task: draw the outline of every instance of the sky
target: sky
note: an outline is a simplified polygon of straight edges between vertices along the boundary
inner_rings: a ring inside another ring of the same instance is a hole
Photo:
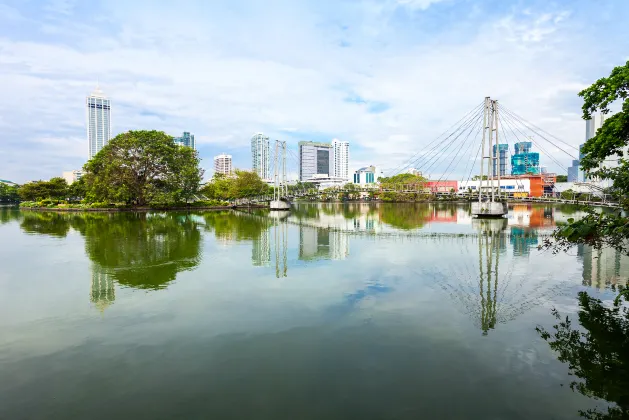
[[[297,143],[302,140],[327,141],[336,138],[350,142],[350,171],[371,164],[392,173],[418,152],[429,150],[427,146],[489,96],[514,113],[545,130],[558,147],[545,143],[541,159],[551,172],[564,173],[586,135],[578,92],[629,59],[629,0],[561,0],[311,0],[149,1],[95,0],[0,0],[0,179],[23,182],[60,176],[62,171],[81,168],[87,158],[85,98],[98,84],[112,102],[112,130],[115,135],[129,130],[156,129],[175,136],[186,130],[194,133],[207,178],[212,175],[213,155],[232,153],[235,168],[251,168],[250,138],[256,131],[289,143],[289,172],[296,173]],[[474,163],[473,156],[462,150],[460,163]],[[448,168],[430,168],[430,175],[443,176]],[[452,167],[454,178],[465,171]]]

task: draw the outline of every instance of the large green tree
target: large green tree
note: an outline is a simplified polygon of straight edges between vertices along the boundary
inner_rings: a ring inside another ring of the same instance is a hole
[[[611,104],[621,101],[621,110],[606,120],[595,136],[587,141],[582,150],[581,168],[591,176],[612,181],[611,193],[619,200],[622,209],[612,212],[597,212],[591,209],[587,216],[579,220],[571,220],[567,225],[560,228],[555,232],[552,240],[545,241],[545,246],[556,250],[564,250],[576,244],[587,244],[598,248],[611,246],[629,256],[629,220],[623,213],[629,210],[629,160],[626,155],[627,147],[629,143],[629,60],[625,65],[614,68],[609,77],[602,78],[578,94],[585,100],[582,108],[584,120],[590,119],[595,112],[609,113]],[[602,164],[608,159],[619,159],[619,165],[613,168]]]
[[[140,206],[155,203],[180,203],[192,198],[199,188],[203,172],[199,167],[199,160],[197,152],[190,148],[176,145],[171,137],[160,131],[129,131],[115,137],[92,159],[85,166],[86,198],[90,201],[123,203]]]

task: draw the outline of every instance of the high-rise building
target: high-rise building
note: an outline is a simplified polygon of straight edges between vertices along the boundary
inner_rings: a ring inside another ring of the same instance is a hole
[[[493,160],[493,169],[492,174],[494,177],[500,175],[501,177],[506,175],[507,160],[508,148],[508,144],[498,144],[493,146],[493,156],[498,158],[495,160]],[[498,166],[499,168],[499,173],[498,170]]]
[[[270,180],[270,156],[269,137],[262,134],[262,133],[258,133],[251,137],[252,170],[257,173],[262,180]]]
[[[311,142],[312,141],[303,141],[299,143],[299,177],[300,181],[307,181],[317,175],[325,175],[329,176],[333,173],[332,148],[331,144]]]
[[[196,148],[194,135],[191,135],[190,132],[183,132],[183,135],[180,137],[174,137],[173,140],[177,145],[189,147],[193,149],[195,149]]]
[[[330,173],[330,177],[341,178],[349,181],[349,142],[336,139],[334,139],[331,145],[332,173]]]
[[[567,181],[570,182],[580,182],[579,177],[579,171],[580,161],[578,160],[573,160],[572,162],[572,166],[568,167]]]
[[[232,172],[232,155],[222,154],[214,157],[214,169],[215,173],[218,173],[226,175],[230,175]]]
[[[111,137],[111,116],[110,101],[98,87],[86,99],[87,136],[89,148],[88,153],[89,159],[95,156],[109,141]]]
[[[511,158],[511,175],[540,174],[539,161],[539,153],[535,152],[531,152],[532,142],[519,142],[514,144],[515,153]]]

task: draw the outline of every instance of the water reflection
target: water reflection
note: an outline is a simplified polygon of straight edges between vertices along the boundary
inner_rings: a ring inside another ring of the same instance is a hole
[[[543,338],[557,354],[560,361],[568,364],[570,373],[579,379],[570,383],[570,389],[588,397],[607,401],[612,406],[578,411],[581,416],[588,419],[629,419],[629,344],[629,308],[621,306],[618,301],[612,306],[592,297],[585,292],[580,292],[578,319],[580,326],[574,327],[570,318],[561,316],[558,311],[552,310],[558,324],[554,325],[552,333],[538,326],[537,330]]]

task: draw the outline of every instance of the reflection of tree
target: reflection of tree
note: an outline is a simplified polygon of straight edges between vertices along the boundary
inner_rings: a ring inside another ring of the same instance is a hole
[[[159,289],[175,279],[179,272],[195,268],[200,263],[201,234],[191,216],[172,213],[163,214],[125,213],[123,214],[92,214],[78,215],[72,218],[73,227],[84,235],[86,240],[86,252],[95,265],[95,273],[102,273],[110,276],[121,284],[144,289]]]
[[[20,225],[21,229],[26,232],[32,234],[39,234],[62,238],[66,236],[70,229],[70,223],[68,215],[51,212],[43,212],[27,211],[23,213],[22,221]]]
[[[553,309],[553,313],[559,322],[555,326],[553,335],[541,327],[536,328],[542,337],[558,355],[560,361],[568,364],[571,374],[576,376],[582,381],[573,381],[569,387],[586,396],[604,400],[617,405],[604,412],[594,410],[580,411],[581,416],[590,419],[629,419],[629,310],[616,302],[613,307],[605,306],[600,300],[590,297],[586,292],[580,292],[578,298],[580,309],[578,316],[583,331],[574,329],[571,320],[567,317],[563,321],[558,312]]]
[[[425,204],[403,204],[399,203],[395,204],[387,203],[381,203],[378,208],[381,221],[399,229],[415,229],[423,227],[425,223],[429,220],[432,213],[431,207]]]
[[[266,220],[261,217],[252,217],[244,213],[238,213],[230,211],[222,211],[218,212],[209,212],[202,215],[209,230],[214,230],[215,236],[220,239],[233,239],[238,241],[243,240],[255,240],[259,239],[263,231],[268,230],[271,224],[271,220]]]
[[[8,223],[11,221],[15,220],[19,220],[20,216],[20,211],[15,208],[7,207],[0,207],[0,225]]]

